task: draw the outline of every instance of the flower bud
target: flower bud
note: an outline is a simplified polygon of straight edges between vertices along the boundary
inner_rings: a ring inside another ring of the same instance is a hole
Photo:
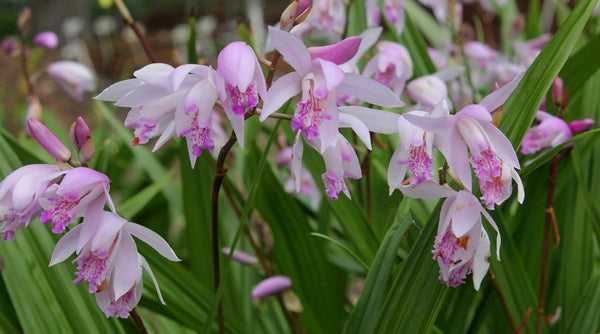
[[[82,100],[84,91],[91,91],[95,90],[95,77],[92,71],[84,65],[74,61],[64,60],[55,62],[49,65],[47,69],[47,74],[57,82],[62,87],[64,91],[74,99],[78,101]]]
[[[261,298],[276,294],[285,290],[291,287],[292,283],[290,278],[286,276],[272,276],[260,282],[252,289],[251,296],[254,298]]]
[[[294,24],[297,25],[303,22],[306,18],[310,12],[312,8],[312,0],[297,0],[297,5],[296,10],[294,16],[295,21]]]
[[[245,252],[235,249],[237,250],[234,250],[232,255],[232,259],[238,262],[246,265],[253,266],[257,264],[258,262],[257,258]],[[223,249],[222,247],[222,252],[228,256],[231,250],[229,247],[224,247]]]
[[[23,9],[18,18],[18,22],[17,23],[19,31],[23,34],[25,34],[28,32],[31,25],[31,8],[27,7]]]
[[[85,121],[79,116],[76,121],[73,123],[69,132],[69,137],[71,142],[73,146],[77,148],[81,164],[82,163],[86,163],[91,160],[94,154],[94,146],[93,142],[91,138],[91,133],[89,128]]]
[[[280,19],[280,28],[285,31],[290,31],[294,24],[295,19],[296,11],[298,7],[298,2],[296,1],[292,1],[286,8],[282,13]]]
[[[562,105],[563,101],[564,93],[564,85],[563,81],[560,77],[556,77],[553,82],[551,87],[552,99],[557,105]]]
[[[8,37],[7,37],[3,39],[2,44],[2,48],[5,53],[9,55],[11,55],[16,51],[17,47],[15,42],[12,38]]]
[[[585,118],[587,119],[577,120],[573,121],[568,124],[573,134],[583,133],[592,129],[594,125],[594,120],[590,118]]]
[[[417,103],[430,107],[434,107],[439,101],[447,97],[448,92],[445,83],[439,78],[433,75],[428,75],[415,79],[408,84],[406,89],[409,96]]]
[[[59,40],[57,34],[52,31],[45,31],[40,33],[39,33],[34,37],[33,41],[35,45],[49,49],[53,49],[57,47]]]
[[[54,157],[57,161],[64,162],[68,162],[71,158],[71,153],[57,137],[42,123],[33,117],[28,117],[27,122],[28,128],[30,133],[43,148]]]

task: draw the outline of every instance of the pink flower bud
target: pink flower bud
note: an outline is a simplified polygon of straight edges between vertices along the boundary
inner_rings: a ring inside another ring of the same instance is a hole
[[[29,97],[28,95],[28,107],[26,111],[26,118],[32,117],[38,120],[41,120],[42,116],[42,106],[38,97],[34,95],[30,95]]]
[[[448,92],[445,83],[439,78],[433,75],[429,75],[415,79],[408,84],[406,89],[409,96],[416,102],[429,107],[433,107],[441,100],[447,97]]]
[[[594,120],[590,118],[586,118],[588,119],[576,120],[569,123],[569,127],[571,130],[573,134],[583,133],[592,129],[594,125]]]
[[[258,262],[257,258],[245,252],[235,249],[237,250],[234,250],[232,255],[232,259],[238,262],[246,265],[253,266],[257,264]],[[223,254],[229,255],[229,254],[231,250],[229,247],[223,247],[222,250]]]
[[[261,298],[269,296],[283,291],[291,287],[292,283],[290,278],[285,276],[272,276],[262,281],[253,288],[251,295],[254,298]]]
[[[7,53],[9,55],[11,55],[16,51],[17,47],[15,42],[12,38],[8,37],[7,37],[3,39],[2,43],[2,47],[3,51]]]
[[[563,81],[560,77],[556,77],[553,82],[551,90],[552,94],[552,99],[556,104],[561,105],[562,105],[564,94],[564,85]]]
[[[296,10],[294,15],[294,19],[298,20],[297,19],[302,16],[302,19],[306,18],[306,17],[310,12],[310,10],[312,6],[312,0],[297,0],[297,5]],[[300,23],[302,22],[298,22],[296,24]]]
[[[24,34],[26,34],[28,31],[31,25],[31,8],[27,7],[23,9],[23,10],[19,15],[17,24],[20,32]]]
[[[30,133],[42,147],[56,159],[61,162],[68,162],[71,158],[71,153],[55,135],[42,123],[36,119],[30,116],[27,120],[28,129]]]
[[[35,45],[49,49],[53,49],[57,47],[59,40],[57,34],[52,31],[45,31],[40,33],[39,33],[34,37],[33,41]]]
[[[74,147],[76,147],[78,151],[81,164],[82,163],[87,163],[93,157],[94,153],[94,146],[93,142],[91,138],[91,133],[89,128],[85,121],[79,116],[70,128],[69,135],[70,140]]]

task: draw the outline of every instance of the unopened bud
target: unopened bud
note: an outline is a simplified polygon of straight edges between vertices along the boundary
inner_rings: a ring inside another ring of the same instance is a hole
[[[296,1],[292,1],[286,8],[282,13],[280,19],[280,28],[285,31],[290,31],[294,24],[295,18],[296,10],[298,7],[298,2]]]
[[[408,84],[406,89],[409,96],[416,102],[429,107],[433,107],[441,100],[447,97],[447,89],[445,83],[439,78],[433,75],[428,75],[415,79]]]
[[[564,85],[563,81],[560,77],[556,77],[553,82],[552,85],[551,91],[552,95],[552,100],[558,105],[562,105],[563,101],[564,93]]]
[[[94,144],[91,137],[91,133],[89,128],[85,121],[79,116],[76,121],[73,123],[69,132],[69,136],[70,140],[74,147],[76,147],[78,151],[79,157],[81,163],[86,163],[91,160],[93,156],[95,151]]]
[[[290,278],[286,276],[272,276],[258,283],[252,290],[251,294],[253,298],[261,298],[269,296],[274,294],[279,293],[291,287],[292,283]]]
[[[11,55],[16,51],[17,47],[15,42],[12,38],[8,37],[7,37],[3,39],[2,44],[2,48],[5,53],[9,55]]]
[[[18,22],[17,22],[19,30],[23,35],[27,34],[31,25],[31,9],[27,6],[20,14],[18,18]]]
[[[232,259],[240,263],[251,266],[258,264],[258,262],[257,258],[245,252],[235,249],[232,255]],[[222,252],[228,256],[231,251],[232,250],[228,247],[224,247],[223,249],[222,247]]]
[[[39,33],[34,37],[33,41],[35,45],[49,49],[53,49],[57,47],[59,40],[57,34],[52,31],[46,31],[44,32]]]
[[[588,119],[576,120],[569,123],[569,127],[571,130],[573,134],[583,133],[592,129],[594,125],[594,120],[590,118],[586,118]]]
[[[42,123],[33,117],[28,117],[27,122],[29,132],[40,145],[57,160],[61,162],[68,162],[71,158],[71,153],[57,137]]]
[[[294,20],[295,20],[294,24],[297,25],[303,22],[306,18],[310,12],[312,8],[312,0],[297,0],[297,5],[296,10],[294,16]]]

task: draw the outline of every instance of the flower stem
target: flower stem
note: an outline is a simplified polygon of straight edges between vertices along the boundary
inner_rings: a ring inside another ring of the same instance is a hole
[[[507,317],[510,326],[512,331],[515,332],[516,330],[516,326],[513,318],[508,307],[508,305],[500,287],[493,272],[491,268],[488,271],[492,284],[500,300],[503,309]]]
[[[115,3],[125,22],[134,32],[138,39],[141,43],[146,54],[151,62],[154,63],[158,62],[157,57],[151,49],[146,39],[132,17],[126,6],[122,0],[115,0]]]
[[[552,205],[558,171],[558,162],[561,156],[557,155],[550,161],[550,169],[549,182],[546,201],[545,219],[543,233],[541,266],[540,279],[540,285],[536,324],[536,333],[542,333],[543,321],[545,317],[546,287],[547,281],[549,242],[549,234],[553,223],[554,215],[554,211]]]
[[[135,307],[130,311],[130,315],[136,326],[141,334],[147,334],[148,332],[138,311],[136,307]]]
[[[212,244],[213,266],[213,277],[215,294],[218,289],[220,284],[220,253],[218,231],[219,194],[227,169],[224,165],[226,157],[237,140],[235,133],[232,133],[229,139],[221,149],[218,156],[216,167],[216,171],[212,186],[211,197],[212,210],[211,215],[211,228]],[[224,334],[225,332],[223,309],[222,301],[219,302],[217,317],[218,325],[220,334]]]

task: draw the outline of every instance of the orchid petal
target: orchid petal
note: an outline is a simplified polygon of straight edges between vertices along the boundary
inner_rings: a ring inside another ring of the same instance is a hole
[[[119,238],[119,243],[115,251],[119,253],[114,258],[114,276],[112,281],[114,296],[114,300],[117,300],[131,289],[138,280],[141,275],[141,267],[139,261],[139,255],[133,238],[127,233],[122,233]]]
[[[453,128],[456,121],[456,116],[452,115],[440,117],[422,116],[417,115],[408,113],[403,114],[403,116],[407,121],[426,131],[439,132],[451,130]]]
[[[140,86],[143,82],[139,79],[127,79],[113,84],[103,90],[101,93],[93,98],[104,101],[116,101],[120,99],[136,88]]]
[[[490,253],[489,249],[490,247],[490,241],[488,236],[484,229],[482,230],[480,239],[474,255],[472,265],[473,281],[475,290],[478,291],[480,287],[481,282],[488,271],[490,264],[487,259]]]
[[[175,128],[176,126],[175,122],[170,122],[167,126],[163,131],[161,135],[156,141],[154,146],[152,150],[152,152],[156,152],[158,150],[170,139],[176,134]]]
[[[469,164],[468,152],[466,144],[461,140],[459,133],[456,130],[451,132],[450,139],[450,158],[448,162],[450,168],[456,175],[461,183],[462,183],[466,190],[471,191],[472,187],[472,181],[471,172]]]
[[[153,282],[154,285],[158,296],[160,301],[163,305],[167,305],[166,304],[163,298],[157,281],[149,265],[145,259],[145,258],[140,255],[142,267],[144,268],[150,277]]]
[[[517,156],[513,147],[511,143],[508,139],[504,133],[503,133],[496,127],[491,123],[483,122],[478,123],[481,125],[488,136],[492,147],[499,157],[513,167],[519,169],[520,165]]]
[[[335,64],[329,61],[318,59],[318,61],[322,69],[328,91],[332,90],[340,84],[344,78],[345,73]]]
[[[389,195],[391,196],[395,189],[401,189],[401,185],[408,169],[408,164],[399,162],[404,161],[408,161],[409,157],[409,151],[405,150],[398,146],[390,160],[387,173],[387,177],[389,189]]]
[[[400,107],[405,105],[393,91],[387,87],[373,80],[361,75],[352,73],[346,73],[344,79],[336,88],[337,91],[354,96],[366,102],[386,107]]]
[[[185,64],[180,66],[179,66],[173,70],[169,77],[170,88],[173,90],[177,90],[186,77],[196,68],[205,65],[189,64]]]
[[[338,107],[338,111],[345,114],[351,115],[357,118],[366,125],[369,131],[385,134],[389,134],[396,133],[398,130],[396,124],[401,115],[381,110],[357,106],[344,106],[342,107]]]
[[[444,81],[449,81],[454,79],[458,77],[465,71],[465,67],[461,66],[453,66],[446,68],[432,74]]]
[[[54,249],[49,265],[49,267],[54,265],[67,259],[72,253],[76,251],[77,244],[80,234],[81,225],[77,225],[63,236],[57,243]]]
[[[164,257],[172,261],[181,261],[176,255],[172,248],[168,244],[162,237],[153,231],[141,225],[134,223],[129,223],[123,228],[128,232],[144,242],[156,250],[160,254]]]
[[[311,68],[311,60],[309,52],[303,42],[297,37],[289,33],[273,27],[268,28],[270,39],[274,46],[284,57],[287,63],[291,65],[297,72],[304,74],[308,73]]]
[[[357,63],[367,50],[373,46],[377,41],[383,30],[383,27],[379,26],[375,26],[377,27],[372,27],[367,29],[360,34],[361,40],[358,50],[354,56],[347,63]]]
[[[167,79],[173,71],[175,69],[170,65],[162,63],[153,63],[148,65],[147,65],[133,73],[136,78],[140,79],[149,84],[166,88],[170,88],[170,85]]]
[[[302,78],[298,72],[291,72],[281,77],[276,81],[273,84],[267,93],[267,99],[264,103],[260,117],[260,121],[264,121],[269,115],[276,111],[287,101],[301,91],[301,80]]]
[[[482,210],[481,206],[476,198],[468,191],[462,190],[458,192],[456,200],[456,210],[454,214],[453,213],[452,229],[453,234],[458,238],[464,236],[468,231],[472,229],[475,224],[481,221],[481,217],[480,213]]]
[[[332,62],[338,65],[345,63],[352,59],[358,53],[362,38],[358,36],[354,36],[345,39],[337,43],[330,45],[307,48],[312,60],[320,59]]]
[[[94,252],[104,246],[107,251],[116,237],[123,227],[127,222],[127,220],[121,217],[116,214],[108,212],[103,212],[101,215],[102,219],[91,241],[90,246],[90,250]]]
[[[481,212],[486,219],[492,226],[496,232],[497,236],[496,241],[496,251],[497,259],[500,260],[500,256],[501,236],[498,227],[493,219],[485,209],[482,209]]]
[[[524,71],[518,75],[511,81],[499,89],[483,98],[479,104],[484,106],[490,113],[502,106],[518,85],[523,77]]]
[[[518,173],[513,169],[511,169],[511,175],[517,184],[517,189],[518,193],[517,198],[519,203],[522,204],[524,200],[525,195],[522,181]]]
[[[455,196],[456,195],[456,191],[444,186],[438,184],[432,181],[424,181],[416,185],[410,185],[399,188],[402,192],[404,194],[409,197],[418,199],[423,198],[439,198]]]
[[[361,120],[354,116],[347,114],[339,113],[338,115],[340,122],[340,126],[349,125],[363,142],[367,147],[370,151],[372,148],[370,135],[369,130],[365,124]]]

